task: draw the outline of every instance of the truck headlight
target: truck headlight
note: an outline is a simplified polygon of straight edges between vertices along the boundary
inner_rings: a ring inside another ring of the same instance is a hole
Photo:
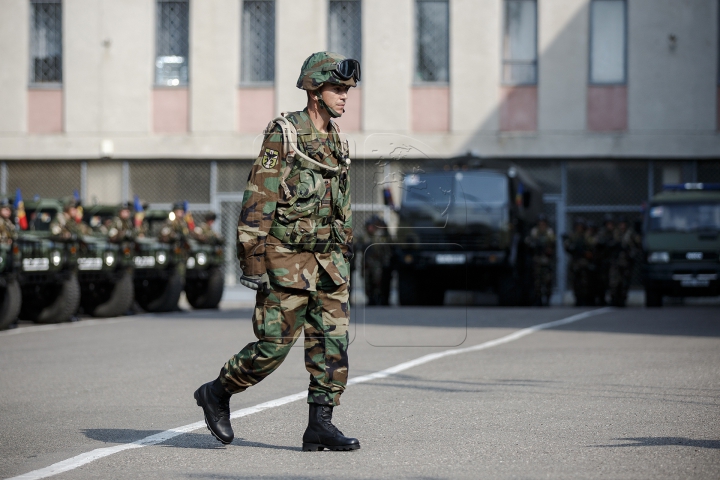
[[[188,269],[192,269],[195,267],[196,261],[195,257],[190,256],[187,260],[186,264]]]
[[[648,257],[648,262],[651,263],[667,263],[670,261],[670,257],[669,252],[651,252]]]
[[[156,259],[159,265],[160,264],[165,264],[167,260],[167,255],[164,251],[160,251],[156,253]]]
[[[197,260],[197,264],[201,266],[205,265],[207,262],[207,257],[205,253],[201,252],[196,255]]]
[[[113,253],[112,252],[108,252],[105,256],[105,261],[106,265],[110,267],[114,264],[115,258]]]
[[[55,266],[59,266],[62,260],[61,252],[57,251],[53,251],[51,254],[51,260],[53,265]]]

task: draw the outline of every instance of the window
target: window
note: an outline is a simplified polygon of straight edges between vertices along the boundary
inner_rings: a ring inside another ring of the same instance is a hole
[[[449,7],[447,1],[427,0],[416,0],[415,27],[416,37],[415,48],[415,82],[433,82],[444,83],[449,81]]]
[[[626,80],[626,2],[622,0],[593,0],[591,7],[590,71],[590,83],[597,84],[624,84]]]
[[[251,1],[245,0],[242,5],[241,32],[241,73],[240,77],[242,83],[273,83],[275,74],[275,2],[271,0],[257,0]]]
[[[328,35],[329,43],[328,47],[329,51],[341,54],[348,58],[352,58],[361,61],[362,51],[361,20],[361,0],[332,0],[329,2]]]
[[[155,79],[157,85],[175,86],[188,84],[189,44],[189,0],[157,0],[156,19],[156,46]]]
[[[30,7],[30,83],[60,83],[62,79],[62,9],[60,0],[32,0]]]
[[[535,0],[505,0],[505,18],[503,48],[503,66],[502,75],[503,83],[515,85],[532,84],[537,84],[537,5]]]

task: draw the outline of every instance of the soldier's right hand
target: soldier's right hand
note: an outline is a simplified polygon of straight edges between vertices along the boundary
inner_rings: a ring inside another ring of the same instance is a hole
[[[262,293],[266,295],[270,293],[270,285],[269,278],[267,273],[263,273],[262,275],[242,275],[240,282],[243,285],[254,290],[262,291]]]

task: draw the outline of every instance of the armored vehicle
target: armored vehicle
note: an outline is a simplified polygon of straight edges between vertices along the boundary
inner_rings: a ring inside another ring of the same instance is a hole
[[[93,228],[93,235],[83,235],[79,240],[78,277],[81,288],[81,304],[83,312],[98,317],[110,317],[122,315],[132,308],[134,296],[133,280],[134,252],[134,244],[132,236],[113,242],[109,240],[106,224],[118,214],[119,206],[95,205],[85,208],[83,215],[85,222]]]
[[[189,243],[190,250],[186,261],[185,290],[187,300],[194,309],[208,309],[217,308],[223,294],[224,286],[224,277],[222,269],[223,259],[223,246],[218,243],[204,243],[191,239]]]
[[[22,296],[18,280],[18,267],[20,264],[20,250],[16,241],[11,243],[0,243],[0,331],[11,325],[17,319],[21,308]]]
[[[645,257],[643,268],[646,299],[646,307],[661,307],[664,296],[720,296],[720,284],[717,279],[720,273],[720,184],[687,183],[678,185],[666,185],[663,191],[654,196],[645,214],[643,246]]]
[[[25,203],[25,209],[29,222],[29,230],[20,232],[17,243],[20,257],[17,272],[23,299],[19,318],[42,323],[56,323],[68,321],[76,314],[80,301],[80,288],[77,275],[77,257],[79,244],[76,238],[63,239],[53,236],[50,230],[50,223],[62,210],[61,202],[51,199],[42,199]]]
[[[169,218],[169,212],[165,210],[147,210],[144,215],[147,233],[143,236],[135,239],[134,276],[134,288],[136,301],[142,309],[151,312],[163,312],[175,310],[182,292],[183,286],[187,247],[183,241],[174,244],[162,242],[157,238],[164,222]]]
[[[542,196],[540,189],[531,178],[516,166],[492,168],[478,166],[478,159],[452,158],[443,168],[404,175],[402,203],[399,212],[398,243],[395,249],[394,264],[399,276],[399,300],[402,305],[442,305],[446,290],[491,290],[497,292],[500,305],[519,305],[533,303],[531,271],[523,240],[541,212]]]

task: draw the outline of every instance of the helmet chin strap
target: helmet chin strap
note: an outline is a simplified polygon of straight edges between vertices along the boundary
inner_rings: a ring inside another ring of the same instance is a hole
[[[315,95],[318,102],[329,114],[332,118],[338,118],[343,114],[337,112],[328,106],[324,101],[319,91],[316,91]]]

